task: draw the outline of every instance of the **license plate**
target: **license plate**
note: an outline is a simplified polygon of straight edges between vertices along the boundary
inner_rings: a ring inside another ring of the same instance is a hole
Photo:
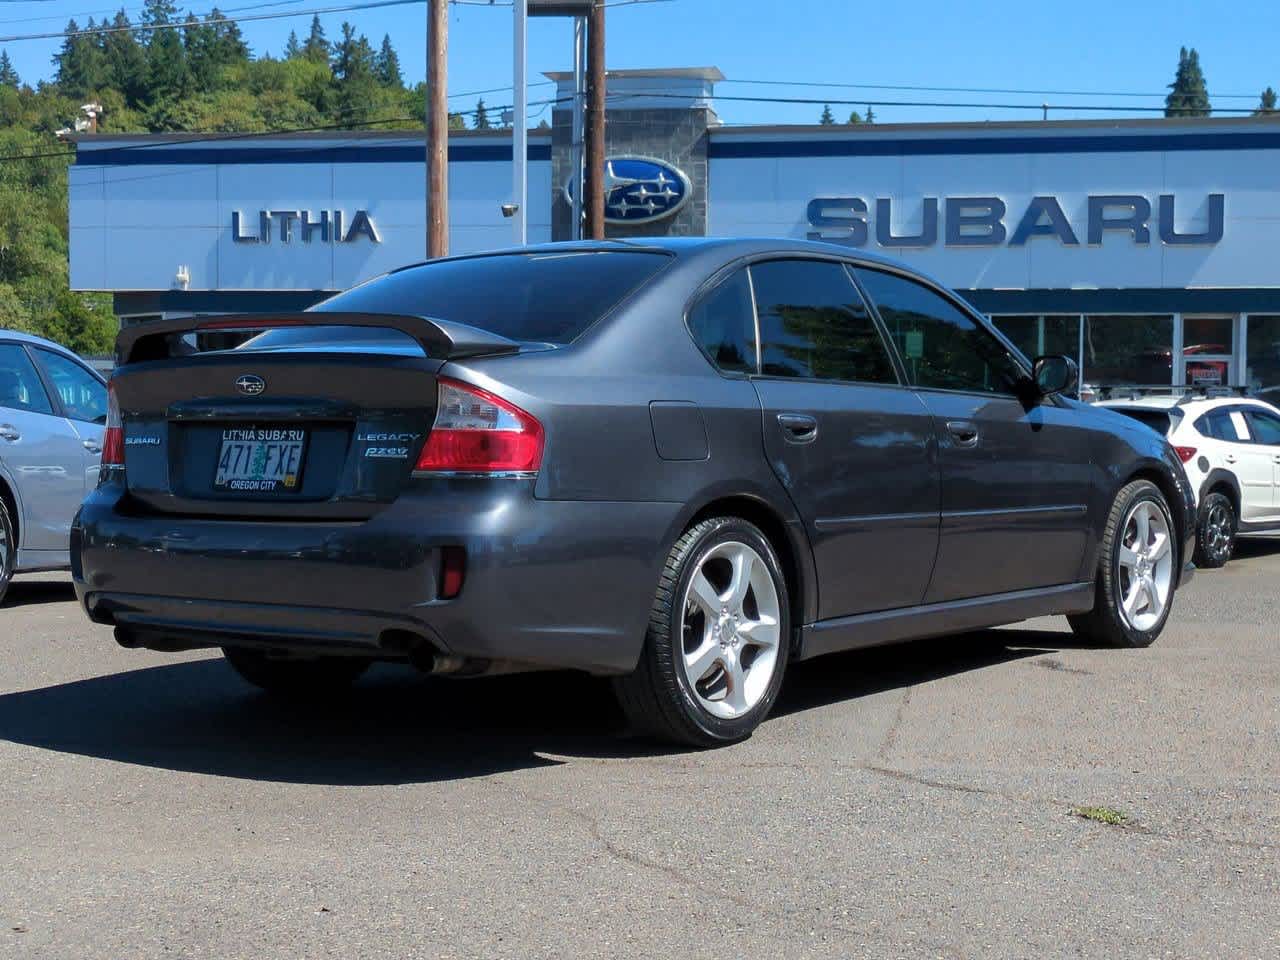
[[[221,445],[214,478],[214,489],[240,492],[292,492],[299,488],[306,436],[306,431],[293,429],[229,428],[222,431]]]

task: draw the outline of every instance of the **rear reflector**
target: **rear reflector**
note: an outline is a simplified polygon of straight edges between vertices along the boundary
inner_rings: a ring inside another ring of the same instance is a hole
[[[1195,456],[1197,449],[1193,447],[1183,446],[1175,446],[1174,449],[1182,463],[1187,463]]]
[[[122,420],[114,385],[114,383],[108,382],[108,408],[103,440],[101,467],[116,467],[124,465],[124,442]]]
[[[458,381],[440,377],[438,381],[438,406],[435,422],[416,464],[416,472],[441,473],[474,473],[485,474],[508,473],[533,474],[540,468],[543,449],[544,433],[541,423],[525,411],[491,393]]]
[[[461,593],[465,575],[465,565],[466,557],[464,549],[458,546],[441,547],[441,555],[440,578],[438,594],[439,599],[454,599]]]

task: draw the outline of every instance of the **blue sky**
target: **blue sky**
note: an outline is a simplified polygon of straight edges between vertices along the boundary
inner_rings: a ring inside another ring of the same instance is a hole
[[[1052,104],[1051,117],[1106,115],[1070,111],[1070,104],[1163,105],[1158,96],[1117,96],[1121,93],[1163,94],[1173,74],[1180,44],[1198,47],[1215,107],[1253,107],[1263,86],[1280,87],[1280,4],[1240,0],[1225,2],[1074,0],[1070,3],[919,0],[909,3],[860,3],[844,0],[668,0],[610,8],[607,59],[612,68],[718,66],[730,80],[717,88],[720,96],[852,98],[857,105],[832,105],[837,117],[874,100]],[[455,110],[475,106],[473,92],[511,84],[511,12],[508,6],[454,5],[450,25],[450,89]],[[412,6],[322,15],[329,38],[337,36],[342,19],[349,19],[377,45],[385,32],[391,35],[409,80],[424,75],[424,6]],[[102,0],[0,0],[0,35],[61,29],[69,18],[108,17],[120,4]],[[571,62],[571,29],[567,20],[537,20],[530,25],[530,82],[541,81],[542,70],[567,69]],[[1037,118],[1040,111],[884,105],[874,108],[881,122]],[[814,122],[821,107],[719,100],[721,118],[730,123]],[[3,43],[24,81],[50,77],[57,40]],[[291,29],[305,35],[310,16],[246,24],[242,28],[254,51],[279,54]],[[1087,96],[1035,92],[1005,93],[765,85],[746,81],[985,88],[1024,91],[1090,91]],[[269,11],[334,6],[342,0],[270,0]],[[508,93],[485,94],[490,105],[510,102]],[[247,8],[250,0],[223,0],[222,9]],[[133,19],[143,0],[125,0],[124,6]],[[549,86],[531,88],[531,99],[548,96]],[[213,3],[183,5],[203,15]]]

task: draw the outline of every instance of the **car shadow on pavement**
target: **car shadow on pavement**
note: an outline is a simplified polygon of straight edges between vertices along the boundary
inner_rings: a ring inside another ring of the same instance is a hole
[[[400,667],[378,666],[345,697],[312,706],[280,703],[246,687],[220,657],[167,664],[0,696],[0,738],[44,749],[153,767],[264,781],[342,785],[368,785],[434,782],[558,764],[553,755],[614,758],[671,754],[675,749],[629,736],[607,681],[569,672],[454,681],[422,677]],[[777,712],[793,712],[987,667],[1058,648],[1067,634],[1029,631],[987,631],[981,633],[843,654],[795,666],[788,676]]]
[[[11,583],[0,610],[49,603],[67,602],[75,600],[74,589],[70,579],[48,580],[34,580],[24,579],[20,577]]]

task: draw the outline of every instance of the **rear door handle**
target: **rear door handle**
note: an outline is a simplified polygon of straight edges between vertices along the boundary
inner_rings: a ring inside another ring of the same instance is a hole
[[[979,438],[979,431],[976,425],[970,421],[948,421],[946,425],[948,432],[958,446],[969,448],[977,446]]]
[[[90,454],[100,454],[102,451],[102,447],[94,440],[87,439],[82,441],[84,447]]]
[[[16,428],[10,424],[0,424],[0,437],[7,441],[13,442],[19,440],[21,436],[20,432]]]
[[[818,425],[816,418],[809,415],[793,413],[779,413],[776,419],[782,428],[784,437],[789,442],[798,444],[811,442],[817,437]]]

